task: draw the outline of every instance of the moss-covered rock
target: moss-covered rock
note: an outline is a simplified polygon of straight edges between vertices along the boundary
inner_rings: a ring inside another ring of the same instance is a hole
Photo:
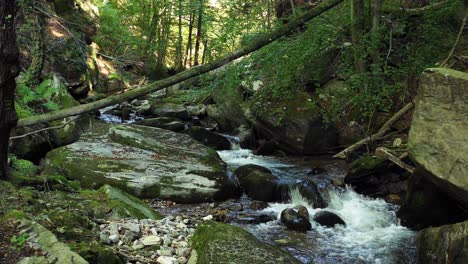
[[[207,222],[198,227],[192,239],[192,244],[193,248],[197,253],[197,264],[206,264],[210,263],[225,264],[252,264],[254,263],[273,264],[302,263],[287,253],[276,247],[260,241],[242,228],[216,222]]]
[[[229,140],[225,137],[210,131],[202,127],[194,126],[189,129],[186,132],[189,136],[207,146],[217,150],[228,150],[231,148],[231,144]]]
[[[27,234],[28,240],[31,243],[39,245],[42,251],[47,252],[47,263],[66,263],[83,264],[87,264],[88,262],[75,252],[71,251],[69,247],[63,243],[59,241],[55,235],[51,232],[38,223],[27,220],[22,220],[22,226]]]
[[[176,132],[180,132],[184,130],[185,129],[185,125],[180,119],[168,117],[160,117],[156,118],[150,118],[142,120],[135,122],[136,125],[140,125],[144,126],[153,127],[169,130]]]
[[[468,258],[468,221],[460,223],[421,230],[417,238],[418,256],[418,263],[433,264],[465,263]]]
[[[126,193],[117,188],[107,185],[105,185],[98,190],[98,193],[106,194],[107,200],[107,204],[112,210],[112,218],[120,219],[123,218],[151,219],[155,220],[162,219],[162,215],[157,212],[150,207],[141,200]]]
[[[416,105],[408,141],[408,150],[411,158],[417,165],[422,173],[448,194],[462,203],[464,207],[468,207],[468,154],[466,146],[468,145],[468,120],[466,114],[468,110],[468,73],[442,68],[432,68],[424,72],[415,103]]]
[[[226,174],[226,165],[215,151],[206,147],[190,138],[189,136],[162,129],[139,126],[100,124],[96,124],[93,130],[81,137],[79,141],[70,145],[54,150],[48,153],[43,174],[55,174],[59,172],[69,178],[79,180],[84,187],[99,188],[106,184],[122,189],[140,197],[160,198],[189,203],[221,199],[229,197],[233,194],[232,189],[235,187]]]

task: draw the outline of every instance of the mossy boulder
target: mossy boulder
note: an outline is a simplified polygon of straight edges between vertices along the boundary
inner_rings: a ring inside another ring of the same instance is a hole
[[[224,199],[236,194],[235,184],[231,182],[226,172],[226,165],[214,150],[206,147],[185,135],[162,129],[141,126],[106,124],[95,124],[93,130],[82,136],[78,142],[53,150],[47,154],[43,174],[52,174],[61,173],[68,178],[80,181],[83,187],[98,188],[106,184],[119,188],[139,197],[169,199],[177,202],[190,203]]]
[[[420,231],[417,238],[418,256],[418,263],[433,264],[466,263],[468,256],[468,221],[460,223],[424,229]]]
[[[65,244],[59,241],[55,235],[41,225],[35,222],[27,220],[22,220],[21,225],[25,233],[28,238],[28,242],[39,245],[41,250],[47,253],[46,257],[47,261],[46,263],[65,263],[84,264],[88,264],[88,262],[75,252],[74,252]],[[31,263],[30,261],[25,263]]]
[[[150,118],[142,120],[135,122],[136,125],[140,125],[144,126],[153,127],[169,130],[176,132],[180,132],[184,130],[185,130],[185,125],[180,119],[169,117],[160,117],[156,118]]]
[[[243,178],[248,175],[254,171],[258,171],[266,173],[273,173],[267,168],[263,167],[259,165],[253,164],[247,164],[242,166],[241,166],[234,171],[234,173],[239,179]]]
[[[283,100],[279,100],[273,103],[267,111],[259,111],[253,121],[255,130],[267,139],[276,139],[279,148],[291,154],[304,155],[310,155],[322,152],[336,144],[337,134],[334,128],[330,126],[325,126],[322,120],[319,107],[311,100],[310,95],[305,92],[296,92]]]
[[[210,131],[202,127],[194,126],[189,129],[186,132],[189,136],[207,146],[217,150],[228,150],[231,148],[231,144],[229,140],[225,137],[216,133]]]
[[[463,204],[466,209],[468,205],[468,154],[466,146],[468,145],[468,120],[467,116],[468,110],[468,73],[444,68],[427,69],[423,74],[417,97],[415,101],[416,105],[408,141],[408,149],[411,159],[417,164],[418,170],[445,192]]]
[[[155,220],[164,218],[160,214],[150,207],[145,203],[139,199],[117,188],[115,188],[109,185],[105,185],[98,190],[98,194],[104,194],[107,199],[107,204],[112,210],[112,214],[111,218],[119,219],[124,218],[151,219]]]
[[[153,116],[160,117],[168,117],[177,118],[183,120],[188,120],[190,119],[190,115],[188,111],[184,105],[171,103],[161,103],[161,102],[157,100],[153,102],[152,101],[150,111]]]
[[[196,264],[206,264],[210,263],[225,264],[251,264],[255,263],[272,264],[277,264],[302,263],[282,250],[274,246],[260,241],[242,228],[216,222],[207,222],[200,225],[197,229],[192,239],[192,244],[193,248],[196,252],[198,258]]]

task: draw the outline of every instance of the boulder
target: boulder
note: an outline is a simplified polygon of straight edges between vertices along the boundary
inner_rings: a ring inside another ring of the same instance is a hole
[[[106,199],[108,205],[111,210],[112,214],[109,218],[112,219],[134,218],[137,219],[151,219],[155,220],[162,219],[162,215],[157,212],[145,203],[139,199],[117,188],[115,188],[109,185],[105,185],[99,189],[97,193],[104,195]]]
[[[438,227],[424,229],[420,231],[417,237],[417,244],[418,252],[417,259],[418,263],[433,264],[465,263],[468,259],[468,221],[460,223]]]
[[[21,263],[67,263],[84,264],[88,264],[88,262],[75,252],[74,252],[65,244],[59,241],[55,235],[51,232],[38,223],[27,220],[21,220],[21,228],[27,232],[28,242],[38,245],[42,252],[45,252],[47,262],[35,262],[39,259],[34,259],[34,261],[29,260],[25,260]]]
[[[301,155],[311,155],[320,153],[336,145],[337,132],[332,126],[324,126],[319,109],[310,98],[310,95],[305,92],[298,92],[290,98],[280,101],[276,101],[272,107],[278,111],[260,111],[253,122],[255,131],[266,139],[274,139],[277,143],[278,148],[290,154]],[[281,114],[277,114],[280,110]]]
[[[372,156],[363,156],[353,161],[349,166],[349,169],[344,179],[344,183],[351,185],[356,192],[373,197],[384,197],[393,194],[405,194],[407,187],[406,181],[410,174],[396,166],[389,167],[390,162],[383,158]]]
[[[177,118],[183,120],[190,120],[190,115],[188,111],[184,105],[177,104],[171,103],[161,103],[157,101],[156,102],[155,104],[154,101],[151,105],[151,114],[158,117],[170,117]]]
[[[408,192],[397,214],[397,215],[401,220],[402,225],[418,230],[432,226],[438,226],[455,223],[464,220],[468,215],[460,206],[458,202],[445,193],[432,182],[416,171],[416,172],[408,181]]]
[[[334,227],[336,225],[341,225],[346,226],[345,222],[337,215],[336,214],[329,211],[320,211],[314,215],[314,221],[323,226],[332,227]]]
[[[272,245],[262,242],[242,228],[220,223],[210,221],[202,224],[198,227],[192,239],[192,245],[193,247],[191,261],[195,261],[194,257],[196,254],[196,262],[188,262],[191,263],[222,263],[245,264],[261,263],[266,264],[275,264],[280,263],[285,264],[302,263],[282,250]]]
[[[234,169],[234,173],[239,179],[243,178],[248,175],[252,172],[254,171],[258,171],[266,173],[273,173],[267,168],[263,167],[259,165],[253,164],[247,164],[242,166],[241,166],[235,170]]]
[[[277,147],[276,146],[276,142],[274,141],[264,141],[266,142],[261,143],[258,148],[255,149],[254,153],[257,155],[273,155]]]
[[[298,188],[297,189],[304,198],[308,200],[311,205],[315,208],[325,208],[329,205],[328,204],[322,196],[316,183],[310,180],[304,180],[294,184],[294,188]]]
[[[468,157],[467,153],[468,139],[468,120],[467,116],[468,110],[468,73],[444,68],[432,68],[425,71],[422,76],[418,94],[415,100],[415,109],[408,141],[408,151],[418,170],[426,177],[433,182],[442,190],[468,208]]]
[[[106,184],[123,189],[139,197],[165,199],[185,203],[192,203],[223,199],[239,195],[238,187],[231,182],[226,172],[226,165],[214,150],[206,147],[185,135],[162,129],[133,125],[95,124],[92,131],[82,136],[78,142],[51,151],[47,154],[43,174],[61,174],[71,179],[79,180],[84,188],[98,188]]]
[[[137,121],[133,124],[139,125],[164,129],[169,130],[176,132],[180,132],[184,130],[185,130],[185,125],[180,119],[169,117],[160,117],[156,118],[151,118]]]
[[[304,210],[300,208],[287,208],[287,209],[282,210],[280,219],[283,224],[289,229],[296,231],[304,232],[308,231],[312,229],[312,226],[309,220],[308,215],[307,209]]]
[[[246,176],[239,178],[239,182],[242,188],[249,197],[254,200],[269,202],[277,200],[278,192],[277,194],[278,186],[278,178],[270,173],[264,172],[257,170],[255,170]]]
[[[209,131],[204,128],[196,126],[194,126],[189,129],[186,132],[189,136],[207,146],[217,150],[227,150],[231,149],[231,144],[229,140],[225,137],[216,133]]]

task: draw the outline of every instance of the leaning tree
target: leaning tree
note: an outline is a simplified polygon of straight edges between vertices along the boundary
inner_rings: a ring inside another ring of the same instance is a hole
[[[17,117],[14,105],[14,96],[16,84],[15,79],[19,72],[19,62],[18,57],[19,53],[16,41],[15,24],[15,20],[17,8],[17,4],[16,0],[0,0],[0,179],[6,179],[8,175],[8,146],[10,131],[16,125]]]

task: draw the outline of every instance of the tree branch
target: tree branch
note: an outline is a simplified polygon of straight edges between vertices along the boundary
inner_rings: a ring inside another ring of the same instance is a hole
[[[404,107],[396,113],[380,128],[378,132],[368,137],[357,142],[344,150],[333,156],[335,158],[339,158],[346,159],[350,153],[351,153],[360,148],[362,145],[370,143],[374,141],[378,140],[383,137],[393,124],[397,121],[408,112],[413,109],[414,105],[415,104],[411,102]]]
[[[51,130],[64,128],[66,126],[70,123],[74,121],[80,117],[81,116],[77,116],[69,120],[63,124],[62,125],[53,127],[49,127],[41,129],[27,133],[22,135],[10,137],[9,139],[12,140],[23,138],[28,136],[46,131]]]

